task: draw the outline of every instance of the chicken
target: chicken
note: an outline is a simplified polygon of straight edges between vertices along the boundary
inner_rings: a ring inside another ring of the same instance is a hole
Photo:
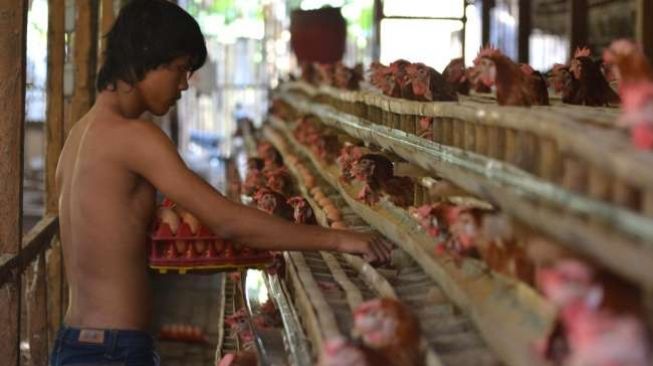
[[[528,75],[528,69],[524,68],[523,72],[520,65],[515,63],[497,49],[490,47],[486,47],[481,50],[474,62],[480,73],[479,78],[487,87],[496,86],[496,97],[499,105],[518,106],[528,106],[545,103],[548,104],[548,96],[545,98],[541,93],[541,85],[542,77],[532,73]]]
[[[421,330],[417,319],[407,306],[397,300],[388,298],[381,298],[368,301],[361,304],[354,310],[354,333],[358,335],[366,346],[377,351],[388,361],[387,365],[410,366],[424,365],[425,354],[421,346]]]
[[[258,144],[257,149],[258,156],[263,160],[266,168],[276,168],[283,167],[283,158],[279,152],[269,141],[264,141]]]
[[[403,92],[401,95],[408,99],[423,101],[456,101],[458,98],[456,93],[452,87],[448,84],[443,76],[434,69],[421,63],[413,63],[405,66],[405,70],[406,76],[402,78],[401,90],[408,89],[408,92]]]
[[[318,80],[317,71],[315,68],[314,64],[309,62],[308,62],[301,64],[301,76],[302,80],[310,84],[317,84]]]
[[[471,88],[477,93],[491,93],[491,87],[487,86],[481,79],[481,72],[480,68],[476,67],[470,67],[465,70],[466,76],[470,83]]]
[[[319,134],[315,134],[310,137],[307,145],[310,147],[311,151],[313,151],[320,159],[330,165],[336,158],[340,150],[341,145],[338,136],[331,134],[321,133]]]
[[[618,120],[619,124],[630,128],[632,144],[638,149],[649,150],[653,149],[653,69],[640,47],[628,40],[618,40],[613,42],[609,48],[603,52],[604,62],[610,66],[619,83],[619,92],[622,102],[622,114]]]
[[[241,351],[233,353],[229,353],[223,356],[218,362],[215,366],[256,366],[259,364],[257,355],[255,351],[248,350],[246,351]]]
[[[363,78],[363,68],[362,64],[358,64],[353,68],[349,68],[345,66],[340,62],[339,62],[334,65],[334,86],[344,89],[351,90],[359,90],[360,86],[358,85]]]
[[[444,70],[442,74],[446,81],[452,88],[455,91],[460,94],[469,95],[470,87],[470,82],[467,75],[464,63],[462,58],[458,58],[451,60]]]
[[[448,220],[453,220],[448,227],[449,237],[446,243],[446,247],[448,252],[454,255],[454,258],[459,259],[463,257],[478,257],[478,251],[477,244],[481,222],[481,211],[473,209],[461,207],[457,207],[455,210],[451,210],[449,215],[454,217]]]
[[[619,97],[610,86],[603,73],[600,62],[596,62],[591,58],[589,49],[585,48],[578,48],[568,67],[558,66],[557,73],[559,79],[555,89],[562,88],[562,99],[564,103],[581,105],[596,106],[605,106],[619,102]]]
[[[266,187],[282,195],[287,196],[292,195],[294,188],[292,176],[290,175],[285,167],[280,168],[271,169],[266,169],[264,173],[266,178]]]
[[[296,223],[316,225],[317,223],[314,213],[310,205],[307,200],[300,196],[296,196],[289,199],[287,203],[293,207],[293,218]]]
[[[362,149],[359,147],[349,143],[346,143],[341,149],[337,161],[341,171],[340,180],[345,183],[350,183],[354,178],[354,177],[351,171],[353,167],[355,162],[362,157],[363,153]]]
[[[433,139],[433,128],[432,130],[433,122],[433,118],[431,117],[420,117],[419,122],[418,120],[417,130],[416,132],[419,137],[431,140]]]
[[[334,85],[334,64],[327,64],[315,63],[314,66],[316,73],[318,83],[326,85]]]
[[[293,214],[293,208],[285,202],[287,201],[283,195],[279,193],[266,188],[262,188],[257,191],[254,197],[257,207],[261,210],[270,214],[280,217],[289,221],[294,221]]]
[[[341,338],[328,339],[323,346],[323,351],[317,366],[365,366],[388,365],[388,362],[377,352],[363,345],[354,345],[353,343]]]
[[[540,72],[533,69],[530,65],[526,64],[519,64],[522,71],[527,77],[529,83],[531,87],[530,88],[533,92],[535,100],[533,104],[540,105],[549,105],[549,100],[547,83],[543,76]]]
[[[500,273],[516,278],[529,285],[533,285],[535,281],[535,264],[527,254],[526,247],[521,240],[517,238],[510,219],[504,215],[487,213],[482,216],[481,223],[480,234],[477,243],[479,254],[488,267],[494,271]],[[528,249],[532,248],[529,244]]]
[[[249,195],[254,194],[257,190],[266,186],[268,180],[266,176],[262,171],[264,166],[264,160],[257,158],[249,158],[247,164],[247,174],[244,182],[242,186],[242,190],[244,194]]]
[[[389,200],[398,206],[405,207],[411,204],[414,197],[414,183],[410,177],[398,177],[393,175],[393,166],[391,161],[383,155],[373,154],[365,154],[356,161],[351,170],[351,174],[358,180],[366,183],[359,195],[359,199],[369,204],[377,202],[381,192],[385,193],[389,196]]]
[[[370,80],[371,84],[378,88],[382,93],[388,96],[400,98],[413,99],[413,90],[410,79],[407,73],[407,69],[411,64],[410,62],[399,58],[388,66],[378,63],[372,63],[371,66]]]

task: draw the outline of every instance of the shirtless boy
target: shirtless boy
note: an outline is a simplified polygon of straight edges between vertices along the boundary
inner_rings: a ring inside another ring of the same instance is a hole
[[[138,118],[146,111],[163,116],[188,87],[188,77],[204,63],[206,56],[205,41],[195,20],[178,6],[165,0],[134,0],[123,8],[107,38],[107,50],[97,80],[98,95],[94,105],[70,132],[61,155],[56,174],[59,193],[60,232],[67,278],[70,290],[69,307],[52,352],[51,365],[156,365],[151,335],[146,333],[152,309],[146,262],[145,241],[154,210],[156,190],[188,209],[219,236],[254,247],[275,250],[329,250],[359,254],[371,261],[389,259],[389,244],[379,236],[293,224],[248,207],[231,202],[186,167],[168,137],[155,124]]]

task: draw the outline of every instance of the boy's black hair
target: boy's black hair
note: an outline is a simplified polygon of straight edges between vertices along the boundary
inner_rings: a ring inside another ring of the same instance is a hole
[[[142,80],[147,72],[167,63],[180,56],[190,56],[190,71],[195,71],[203,65],[206,59],[207,51],[204,38],[198,25],[194,18],[177,5],[166,0],[133,0],[122,8],[111,29],[105,37],[106,43],[106,50],[103,56],[103,63],[98,73],[96,86],[99,92],[109,87],[115,89],[117,81],[121,80],[129,84],[133,85]]]

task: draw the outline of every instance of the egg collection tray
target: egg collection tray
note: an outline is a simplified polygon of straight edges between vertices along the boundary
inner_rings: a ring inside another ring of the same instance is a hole
[[[182,222],[174,234],[168,223],[156,222],[150,235],[148,246],[148,259],[150,268],[161,273],[173,272],[183,274],[190,272],[210,273],[236,270],[244,268],[264,268],[272,262],[272,254],[268,251],[259,250],[236,244],[218,237],[201,225],[194,235],[188,224]]]

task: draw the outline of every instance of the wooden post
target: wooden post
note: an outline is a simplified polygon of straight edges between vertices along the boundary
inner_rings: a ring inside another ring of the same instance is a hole
[[[46,213],[54,214],[58,212],[58,195],[55,178],[56,167],[64,142],[64,99],[63,92],[65,40],[65,0],[49,0],[48,39],[47,105],[46,118],[46,164],[45,168],[46,182]],[[55,336],[62,320],[62,299],[61,295],[63,276],[61,253],[61,247],[57,245],[52,245],[46,259],[48,277],[47,281],[48,305],[49,312],[48,317],[48,337],[49,343],[48,348],[52,347]]]
[[[636,38],[638,42],[642,44],[644,51],[650,60],[653,60],[653,20],[651,19],[653,15],[653,2],[649,0],[637,0],[636,18]]]
[[[97,67],[99,68],[103,61],[102,56],[106,48],[105,38],[104,38],[111,28],[115,19],[114,7],[115,3],[114,0],[101,0],[100,11],[100,29],[98,35],[98,58]]]
[[[0,0],[0,48],[3,54],[0,60],[0,157],[0,208],[0,262],[8,256],[16,255],[21,251],[22,235],[22,206],[24,139],[25,89],[27,0]],[[0,355],[3,365],[20,365],[19,351],[21,292],[21,277],[17,275],[13,281],[0,288]]]
[[[374,17],[373,30],[374,34],[373,35],[372,60],[376,61],[380,61],[380,53],[381,33],[380,31],[381,21],[383,18],[383,4],[382,0],[374,0],[373,17]]]
[[[578,47],[584,47],[588,45],[588,0],[569,0],[570,4],[570,9],[568,22],[569,22],[570,51],[570,55],[574,55],[574,50]]]
[[[494,0],[482,0],[481,18],[482,36],[482,46],[486,46],[490,43],[491,21],[491,10],[494,5]]]
[[[26,299],[28,322],[28,330],[30,346],[30,361],[31,365],[36,366],[46,365],[48,361],[49,346],[48,345],[48,327],[47,304],[46,270],[45,259],[45,253],[41,253],[36,261],[31,278],[31,283],[28,284]]]
[[[75,6],[76,6],[75,39],[73,47],[75,71],[75,79],[74,92],[71,107],[71,115],[69,121],[69,126],[66,126],[66,134],[72,127],[90,108],[94,100],[95,90],[95,81],[97,58],[98,11],[98,0],[77,0]]]
[[[532,28],[531,3],[531,0],[519,0],[519,11],[518,15],[519,19],[518,24],[518,61],[521,63],[529,63],[529,58],[530,36]]]

